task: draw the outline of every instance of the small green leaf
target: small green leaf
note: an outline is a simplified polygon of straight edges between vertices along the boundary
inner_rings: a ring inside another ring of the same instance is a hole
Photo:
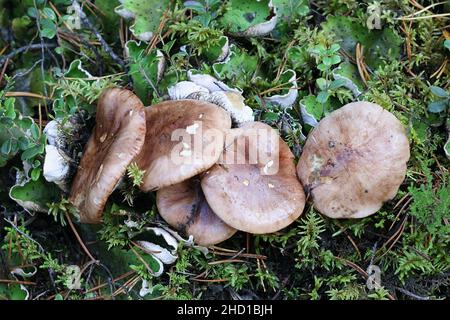
[[[208,60],[212,62],[216,62],[218,60],[223,60],[224,58],[224,53],[227,53],[229,49],[229,41],[227,37],[223,36],[222,36],[219,41],[218,45],[213,45],[206,49],[204,53],[204,55]]]
[[[23,117],[19,119],[16,122],[21,129],[26,130],[30,128],[33,122],[32,118],[30,117]]]
[[[4,125],[5,127],[9,127],[13,125],[13,123],[14,123],[12,119],[7,117],[0,117],[0,124]]]
[[[250,82],[250,80],[254,75],[254,74],[257,69],[258,63],[257,58],[242,50],[233,45],[229,48],[231,52],[229,58],[225,61],[221,63],[216,63],[213,65],[213,69],[216,76],[221,80],[225,80],[225,79],[239,87],[243,86],[246,83]]]
[[[324,64],[327,66],[331,66],[333,64],[332,61],[331,57],[324,57],[323,61],[323,65]]]
[[[337,64],[341,62],[341,59],[339,55],[333,55],[332,57],[331,55],[331,59],[332,65],[333,65]]]
[[[334,90],[338,89],[338,88],[342,87],[346,84],[346,80],[341,78],[338,79],[333,81],[332,81],[329,87],[329,89]]]
[[[22,161],[28,160],[32,158],[41,153],[41,148],[39,145],[35,145],[27,149],[22,153],[21,158]]]
[[[304,123],[313,127],[317,125],[318,121],[330,111],[331,111],[331,107],[328,101],[323,104],[318,102],[316,96],[310,95],[303,98],[300,103],[302,116]]]
[[[441,88],[436,86],[431,86],[430,88],[432,93],[436,96],[440,97],[441,98],[446,98],[450,96],[450,94],[448,92]]]
[[[140,40],[147,42],[153,37],[153,33],[157,31],[164,13],[168,8],[172,1],[166,0],[124,0],[120,6],[115,9],[116,13],[126,18],[134,15],[134,22],[129,28],[132,33]]]
[[[64,299],[62,295],[60,294],[56,294],[54,298],[54,300],[59,301],[63,301]]]
[[[33,170],[32,168],[31,174],[31,178],[33,181],[37,181],[39,178],[41,174],[41,169],[39,168],[34,168]]]
[[[16,114],[14,106],[15,100],[14,98],[10,98],[5,101],[5,115],[12,120],[13,120],[16,118]]]
[[[74,1],[70,0],[55,0],[52,2],[56,5],[69,5]],[[100,2],[98,1],[96,1],[96,4],[97,6],[97,2]]]
[[[12,144],[12,139],[10,139],[6,140],[2,145],[1,148],[1,152],[6,155],[10,153],[11,152]]]
[[[39,139],[40,134],[40,130],[38,125],[34,123],[33,123],[30,128],[31,134],[34,140],[35,138],[35,140]]]
[[[330,15],[321,25],[325,33],[332,33],[340,40],[339,44],[343,50],[355,57],[355,52],[356,44],[359,43],[364,47],[365,57],[365,61],[368,66],[375,69],[384,62],[385,57],[389,57],[395,59],[400,57],[402,41],[401,37],[392,29],[386,27],[381,30],[370,30],[359,20],[354,17],[341,15],[333,16]],[[337,46],[332,46],[328,52],[336,53],[339,50]]]
[[[42,19],[41,22],[41,36],[49,39],[53,39],[55,37],[57,30],[56,24],[51,20],[49,19]]]
[[[143,43],[138,43],[134,41],[130,41],[126,43],[129,54],[129,74],[130,74],[134,84],[134,90],[137,96],[145,103],[150,103],[150,96],[152,85],[156,87],[158,83],[159,63],[159,58],[156,51],[150,54],[145,54],[146,45]]]
[[[25,137],[21,136],[23,137],[19,137],[18,142],[18,147],[22,150],[26,150],[29,146],[29,140]]]
[[[190,9],[198,13],[206,13],[206,9],[205,8],[200,2],[196,1],[187,1],[183,4],[185,8]]]
[[[330,50],[330,52],[334,53],[340,50],[340,45],[335,43],[336,44],[332,44],[329,50]]]
[[[269,0],[262,0],[258,1],[252,0],[230,0],[228,3],[228,9],[220,19],[221,25],[232,33],[242,33],[253,27],[270,20],[272,15]]]
[[[305,0],[271,0],[274,6],[278,17],[277,24],[275,30],[271,33],[277,38],[286,37],[290,37],[290,32],[294,23],[300,18],[305,16],[310,12],[309,5],[309,1]]]
[[[319,64],[317,67],[319,70],[324,72],[325,71],[328,69],[328,66],[323,63]]]
[[[322,44],[318,44],[318,45],[314,47],[314,52],[315,50],[318,54],[323,55],[325,54],[327,50],[325,46]]]
[[[16,154],[16,153],[18,150],[19,149],[17,140],[13,139],[12,138],[11,144],[11,148],[10,153],[12,154]]]
[[[450,40],[445,40],[444,43],[444,47],[450,50]]]
[[[22,184],[13,186],[10,190],[9,194],[11,199],[15,201],[25,208],[30,210],[42,212],[46,212],[48,208],[48,203],[56,202],[60,196],[60,192],[58,187],[54,184],[46,181],[41,177],[35,180],[30,180]]]
[[[329,99],[330,93],[326,91],[322,91],[318,94],[317,99],[318,102],[323,104],[324,103]]]
[[[428,104],[428,111],[432,113],[438,113],[442,112],[446,109],[448,102],[449,101],[445,99],[443,100],[435,101]]]
[[[54,21],[56,20],[56,15],[54,11],[50,8],[49,7],[45,7],[42,11],[43,13],[46,17],[46,18],[50,19]]]
[[[335,80],[342,79],[344,82],[344,87],[352,91],[353,95],[356,97],[360,95],[364,89],[364,84],[361,79],[358,71],[357,67],[349,62],[342,62],[338,68],[334,69],[332,73]]]
[[[5,284],[1,283],[0,286],[0,300],[6,299],[9,300],[26,300],[28,296],[28,293],[24,286],[19,284]]]
[[[336,55],[332,55],[334,56],[326,57],[323,59],[323,63],[327,66],[331,66],[340,63],[341,59],[340,56]]]
[[[32,165],[33,168],[38,168],[41,164],[42,163],[38,160],[35,160]]]
[[[33,7],[29,7],[27,11],[27,13],[30,17],[35,18],[37,18],[38,14],[38,10],[37,9]]]
[[[279,115],[277,113],[273,112],[266,112],[265,114],[264,112],[263,119],[266,121],[277,121],[279,119]]]
[[[318,88],[323,91],[324,90],[326,89],[327,83],[326,79],[322,78],[318,78],[316,81]]]

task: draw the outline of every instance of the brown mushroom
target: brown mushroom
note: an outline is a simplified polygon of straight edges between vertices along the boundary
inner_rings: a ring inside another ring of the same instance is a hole
[[[222,242],[231,237],[237,231],[226,224],[215,214],[207,203],[200,185],[200,181],[199,177],[194,177],[181,183],[163,188],[157,191],[156,201],[159,213],[167,223],[179,231],[186,236],[192,235],[195,243],[204,246],[208,246]]]
[[[207,201],[214,212],[227,224],[239,230],[257,234],[269,233],[277,231],[285,227],[297,219],[302,213],[305,202],[305,197],[303,189],[296,176],[294,157],[289,148],[272,128],[265,124],[258,122],[247,122],[237,129],[233,129],[231,135],[234,139],[231,145],[227,144],[221,161],[205,173],[201,183]],[[253,152],[257,151],[257,155]]]
[[[406,174],[406,165],[410,155],[409,144],[404,128],[394,115],[375,104],[366,102],[357,102],[348,104],[325,117],[309,135],[299,162],[297,166],[297,171],[299,178],[312,197],[316,209],[325,215],[334,218],[360,218],[368,216],[378,211],[384,202],[394,197]]]
[[[70,200],[79,211],[81,222],[90,223],[101,223],[101,216],[106,201],[125,172],[127,167],[142,148],[146,131],[144,105],[131,91],[116,88],[106,90],[99,99],[96,114],[96,125],[86,146],[76,175],[71,188]]]
[[[141,152],[136,158],[136,162],[141,170],[145,171],[142,184],[140,188],[144,191],[150,191],[159,189],[163,187],[179,183],[192,177],[206,170],[216,163],[223,149],[224,131],[231,128],[231,120],[228,113],[216,105],[206,102],[205,101],[187,100],[166,101],[146,108],[146,119],[147,129],[144,147]]]

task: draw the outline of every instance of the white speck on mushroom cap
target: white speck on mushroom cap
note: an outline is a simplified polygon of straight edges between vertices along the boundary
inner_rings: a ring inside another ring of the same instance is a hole
[[[271,189],[275,187],[273,184],[269,183],[268,182],[268,187]],[[294,198],[294,200],[295,200],[295,199]]]
[[[104,133],[100,138],[100,142],[102,143],[106,140],[107,136],[107,133]]]
[[[243,184],[246,186],[249,186],[250,182],[248,179],[244,179],[246,180],[243,180]]]
[[[186,131],[187,133],[192,135],[196,134],[197,129],[199,128],[199,124],[197,123],[193,123],[195,124],[186,127]]]

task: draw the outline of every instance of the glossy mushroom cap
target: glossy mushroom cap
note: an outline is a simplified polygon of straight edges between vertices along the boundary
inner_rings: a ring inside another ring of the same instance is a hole
[[[141,149],[144,142],[146,128],[144,106],[137,96],[128,90],[115,88],[106,90],[101,96],[98,102],[96,117],[96,125],[86,146],[74,180],[72,185],[69,199],[79,211],[81,222],[90,223],[101,223],[101,217],[104,206],[109,196],[113,191],[116,185],[125,172],[127,167]]]
[[[194,100],[178,100],[163,102],[146,108],[146,117],[147,131],[144,146],[141,152],[136,158],[136,162],[141,170],[146,170],[140,188],[144,191],[150,191],[159,189],[163,187],[179,183],[192,177],[206,170],[216,163],[223,149],[224,131],[231,128],[231,119],[227,112],[215,105],[207,102]]]
[[[249,122],[237,129],[233,129],[231,135],[235,137],[233,145],[228,143],[222,159],[222,163],[217,164],[205,173],[201,183],[207,201],[214,212],[227,224],[239,230],[257,234],[269,233],[277,231],[287,226],[298,218],[302,213],[305,203],[305,197],[303,189],[296,175],[294,157],[289,148],[272,128],[260,122]],[[253,152],[258,151],[257,157]]]
[[[166,222],[186,236],[192,235],[195,243],[204,246],[208,246],[223,242],[235,234],[236,230],[226,224],[215,214],[207,203],[200,185],[199,177],[195,177],[175,185],[166,187],[158,190],[156,199],[158,209],[160,214]]]
[[[334,218],[360,218],[368,216],[378,211],[384,202],[393,198],[396,194],[406,174],[407,162],[410,156],[409,143],[402,125],[394,115],[375,104],[366,102],[357,102],[348,104],[325,117],[311,133],[307,140],[297,168],[298,175],[305,188],[311,195],[316,209],[325,215]]]

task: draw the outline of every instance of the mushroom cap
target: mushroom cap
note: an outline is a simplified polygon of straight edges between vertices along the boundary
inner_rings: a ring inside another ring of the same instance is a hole
[[[146,119],[147,129],[144,146],[141,152],[136,158],[136,162],[141,170],[145,170],[143,181],[140,187],[143,191],[150,191],[155,190],[184,181],[206,170],[216,163],[223,149],[224,131],[231,129],[231,119],[227,112],[213,104],[203,101],[185,99],[185,100],[166,101],[146,108]]]
[[[185,235],[194,237],[194,242],[203,246],[208,246],[219,243],[226,240],[236,233],[236,229],[233,228],[224,223],[211,209],[206,200],[200,185],[200,180],[197,176],[181,183],[163,188],[157,191],[156,198],[157,206],[160,214],[167,223]]]
[[[90,223],[101,223],[101,217],[104,206],[109,196],[113,191],[116,185],[125,172],[127,167],[143,146],[146,128],[144,107],[140,99],[128,90],[115,88],[104,91],[98,101],[96,117],[96,125],[85,149],[72,185],[69,200],[79,209],[81,222]]]
[[[316,209],[325,215],[334,218],[360,218],[368,216],[379,210],[384,202],[394,197],[406,174],[407,162],[410,155],[408,138],[402,125],[394,115],[375,104],[366,102],[356,102],[348,104],[332,113],[319,122],[318,126],[310,133],[297,166],[297,173],[306,190],[311,194]]]
[[[225,91],[218,91],[210,93],[200,92],[195,92],[189,95],[188,98],[210,102],[219,106],[226,110],[230,114],[232,121],[239,126],[245,122],[254,121],[253,110],[244,103],[244,98],[239,92],[231,91],[223,92]]]
[[[294,157],[289,148],[279,136],[277,132],[269,126],[260,122],[247,122],[240,128],[231,130],[232,146],[228,142],[221,161],[205,173],[201,181],[201,185],[208,203],[214,212],[227,224],[239,230],[257,234],[269,233],[277,231],[285,227],[297,219],[302,213],[305,203],[305,195],[302,187],[296,176]],[[252,156],[252,151],[258,151],[257,157]],[[258,139],[251,139],[252,136]]]
[[[205,93],[209,93],[208,89],[190,81],[181,81],[172,86],[168,88],[168,93],[171,100],[174,100],[187,99],[189,95],[195,93],[200,92]]]

